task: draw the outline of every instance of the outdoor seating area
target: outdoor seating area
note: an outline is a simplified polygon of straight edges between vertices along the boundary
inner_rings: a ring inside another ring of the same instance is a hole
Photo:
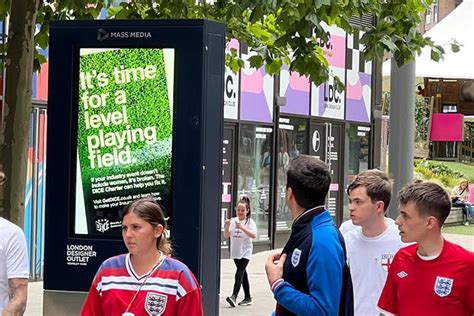
[[[454,226],[455,225],[460,225],[465,222],[465,215],[463,212],[461,207],[452,207],[449,216],[447,217],[445,222],[444,225]]]

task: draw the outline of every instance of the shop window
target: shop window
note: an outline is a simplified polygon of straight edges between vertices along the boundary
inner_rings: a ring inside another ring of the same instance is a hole
[[[369,169],[370,145],[370,137],[371,127],[357,124],[348,124],[346,131],[346,146],[348,146],[346,161],[347,178],[345,179],[346,183],[345,188],[353,181],[356,175]],[[344,192],[345,196],[344,201],[344,214],[343,218],[344,220],[349,218],[348,204],[348,200],[345,190]]]
[[[279,230],[285,230],[291,228],[292,217],[290,211],[286,205],[286,173],[290,160],[295,158],[300,154],[307,154],[307,120],[298,118],[280,118],[279,131],[279,137],[277,167],[277,178],[276,229]]]
[[[349,131],[349,176],[354,176],[363,171],[368,170],[369,156],[369,148],[370,132],[371,128],[366,126],[361,126],[354,124],[350,124]]]
[[[251,210],[251,216],[257,224],[257,240],[268,240],[270,203],[270,179],[273,161],[272,156],[272,150],[273,129],[270,127],[242,124],[240,128],[239,146],[238,153],[238,194],[236,202],[241,196],[246,195],[250,198]]]

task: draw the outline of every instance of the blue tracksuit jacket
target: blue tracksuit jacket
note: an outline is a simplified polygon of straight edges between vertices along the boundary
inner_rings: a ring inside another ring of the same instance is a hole
[[[320,315],[338,315],[341,296],[343,269],[345,265],[344,251],[340,242],[337,229],[328,211],[321,208],[309,210],[300,215],[293,223],[291,235],[283,251],[287,256],[284,266],[283,279],[284,281],[275,286],[273,290],[277,303],[276,316],[294,315],[309,315],[313,316]]]

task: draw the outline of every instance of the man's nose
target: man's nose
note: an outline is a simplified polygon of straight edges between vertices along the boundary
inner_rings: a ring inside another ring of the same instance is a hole
[[[401,215],[397,216],[395,220],[395,224],[399,226],[401,225],[400,220],[400,216]]]

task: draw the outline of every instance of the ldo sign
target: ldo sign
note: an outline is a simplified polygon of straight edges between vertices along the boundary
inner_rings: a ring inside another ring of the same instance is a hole
[[[219,240],[222,155],[222,135],[224,95],[224,57],[225,29],[222,24],[203,20],[131,21],[73,21],[52,23],[50,36],[48,164],[46,207],[44,299],[44,315],[78,314],[94,275],[102,261],[114,255],[126,252],[121,239],[121,212],[125,205],[138,198],[152,196],[165,207],[176,256],[190,267],[202,285],[205,314],[218,315]]]

